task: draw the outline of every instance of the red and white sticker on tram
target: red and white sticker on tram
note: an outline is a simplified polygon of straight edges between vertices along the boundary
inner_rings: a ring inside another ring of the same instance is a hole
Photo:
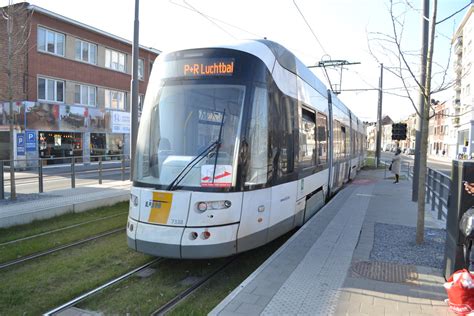
[[[216,165],[215,174],[214,173],[214,165],[203,165],[201,168],[201,187],[230,187],[232,182],[232,165]],[[214,180],[213,178],[214,175]]]

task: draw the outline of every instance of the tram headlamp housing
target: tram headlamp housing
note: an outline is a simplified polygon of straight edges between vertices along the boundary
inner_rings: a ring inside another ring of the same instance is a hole
[[[133,206],[136,207],[139,205],[139,200],[138,196],[132,193],[130,195],[130,201]]]
[[[196,206],[198,211],[203,212],[207,211],[208,210],[220,210],[230,208],[232,204],[231,201],[227,200],[221,200],[219,201],[202,201],[197,203]]]

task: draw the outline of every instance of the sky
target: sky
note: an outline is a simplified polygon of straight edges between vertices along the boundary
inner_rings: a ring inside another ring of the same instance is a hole
[[[139,9],[140,29],[139,41],[141,45],[155,48],[162,51],[205,46],[211,43],[228,42],[244,39],[266,38],[278,42],[290,50],[307,66],[315,65],[322,60],[335,59],[361,63],[344,67],[342,71],[342,90],[362,89],[362,91],[344,91],[338,96],[363,121],[376,121],[380,62],[386,67],[393,67],[398,64],[386,54],[390,46],[385,42],[373,38],[392,34],[388,0],[191,0],[141,0]],[[30,3],[129,40],[133,41],[134,0],[29,0]],[[403,49],[410,52],[413,70],[418,73],[421,44],[421,0],[398,0],[395,9],[397,16],[405,21],[402,37]],[[385,69],[383,79],[383,114],[388,115],[395,121],[402,120],[415,111],[407,98],[398,96],[404,94],[401,81]],[[466,13],[467,9],[437,26],[434,55],[435,63],[443,66],[434,69],[438,72],[448,69],[448,77],[454,77],[453,67],[448,64],[452,36]],[[437,21],[441,20],[467,5],[470,0],[438,0]],[[452,102],[453,91],[449,90],[434,96],[441,101]],[[339,84],[340,73],[330,68],[328,74],[332,83]],[[329,87],[324,72],[318,68],[312,68],[314,73]],[[432,85],[437,86],[441,78],[438,74]],[[1,6],[7,5],[8,0],[0,0]],[[414,95],[415,103],[419,99]]]

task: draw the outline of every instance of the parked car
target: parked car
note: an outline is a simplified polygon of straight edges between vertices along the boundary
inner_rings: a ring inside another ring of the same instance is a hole
[[[407,150],[407,155],[415,155],[415,149],[411,148]]]

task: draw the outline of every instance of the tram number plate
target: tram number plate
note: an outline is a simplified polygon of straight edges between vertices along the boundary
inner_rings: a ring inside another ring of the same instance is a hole
[[[147,201],[146,206],[151,207],[148,221],[161,224],[167,224],[170,213],[172,201],[172,193],[153,192],[153,197],[151,201]]]

